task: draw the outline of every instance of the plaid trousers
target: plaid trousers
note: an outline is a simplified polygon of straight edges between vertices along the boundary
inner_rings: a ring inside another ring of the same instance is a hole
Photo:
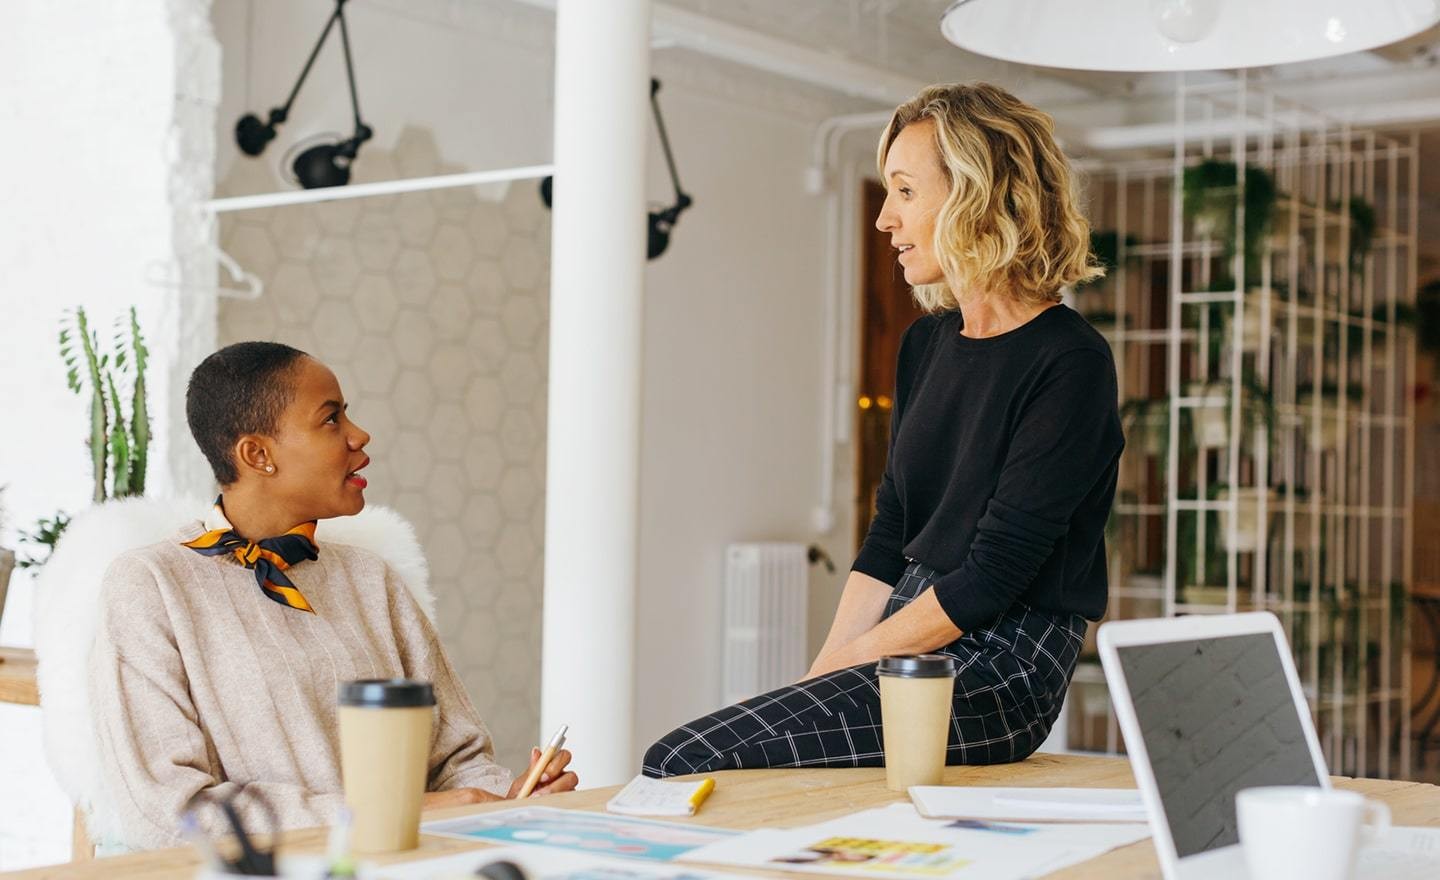
[[[660,777],[729,769],[789,767],[871,767],[884,765],[879,685],[874,663],[845,669],[777,689],[706,715],[672,731],[646,750],[642,767],[645,776]],[[1025,759],[1043,742],[1059,713],[1088,625],[1081,615],[1047,613],[1017,602],[991,626],[966,633],[937,652],[954,657],[959,671],[954,686],[946,760],[948,765],[1006,763]],[[892,593],[882,617],[889,617],[920,595],[941,573],[912,561]]]

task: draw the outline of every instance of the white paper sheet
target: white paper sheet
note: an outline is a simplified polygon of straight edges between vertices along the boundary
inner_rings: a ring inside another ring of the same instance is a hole
[[[580,851],[592,856],[608,856],[659,862],[669,861],[689,850],[736,835],[734,831],[698,825],[654,821],[579,810],[567,810],[545,807],[519,807],[510,809],[422,823],[422,833],[454,837],[498,845],[519,844]]]
[[[370,867],[362,875],[362,880],[453,880],[475,877],[476,868],[500,860],[510,861],[522,868],[529,880],[754,880],[680,865],[647,864],[629,860],[607,859],[576,852],[535,848],[503,847],[493,848],[400,864]]]
[[[1077,863],[1150,836],[1146,825],[1090,824],[1045,825],[925,819],[910,804],[897,804],[795,829],[758,831],[693,850],[679,859],[684,862],[903,880],[942,878],[949,880],[1023,880]]]
[[[997,788],[954,786],[916,786],[909,789],[912,802],[921,815],[934,818],[967,818],[1035,822],[1146,822],[1148,817],[1137,789],[1041,788]]]

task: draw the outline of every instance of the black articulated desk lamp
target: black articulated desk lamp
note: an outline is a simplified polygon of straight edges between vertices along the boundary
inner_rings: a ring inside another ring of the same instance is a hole
[[[668,137],[658,103],[657,95],[661,85],[658,79],[652,78],[650,96],[653,114],[675,192],[675,202],[670,206],[649,211],[647,221],[647,259],[653,260],[663,254],[668,247],[670,234],[682,212],[692,206],[694,200],[681,187]],[[547,176],[540,183],[541,198],[547,208],[552,207],[553,191],[553,176]]]
[[[356,157],[361,144],[373,136],[373,130],[361,120],[344,8],[347,0],[336,0],[335,9],[320,36],[284,105],[270,110],[266,122],[251,112],[238,119],[235,130],[237,145],[248,156],[259,156],[276,134],[276,127],[287,121],[289,112],[320,50],[338,21],[354,119],[354,133],[350,138],[334,142],[323,142],[306,146],[292,160],[287,156],[286,164],[294,174],[296,182],[306,189],[346,185],[350,178],[350,166]]]

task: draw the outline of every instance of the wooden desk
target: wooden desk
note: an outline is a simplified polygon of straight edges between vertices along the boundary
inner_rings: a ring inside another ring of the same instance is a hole
[[[730,771],[716,774],[717,788],[693,823],[742,829],[798,826],[905,799],[884,787],[884,769]],[[1018,765],[948,768],[947,784],[1118,787],[1134,787],[1128,763],[1124,758],[1054,755],[1038,755]],[[1,875],[9,880],[52,878],[154,878],[191,880],[199,864],[189,849],[171,849]],[[1338,786],[1358,790],[1389,803],[1396,825],[1440,825],[1440,787],[1418,783],[1337,779]],[[1159,877],[1158,862],[1148,839],[1050,876],[1056,880],[1121,880]],[[423,835],[420,849],[389,861],[406,861],[484,848],[482,844]],[[548,797],[539,802],[547,806],[600,810],[616,789],[605,788]],[[324,828],[285,833],[281,852],[323,852],[327,834]],[[510,807],[511,803],[461,807],[427,814],[427,819],[445,818]],[[814,880],[814,875],[787,874],[782,876]],[[727,868],[726,873],[745,873]]]
[[[0,680],[0,702],[5,702],[33,706],[39,706],[39,697],[36,682],[36,662],[34,652],[28,649],[12,648],[0,648]]]

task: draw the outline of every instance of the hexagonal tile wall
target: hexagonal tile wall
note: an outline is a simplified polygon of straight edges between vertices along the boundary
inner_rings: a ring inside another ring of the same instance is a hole
[[[431,563],[431,585],[437,597],[437,630],[496,741],[498,760],[513,768],[522,767],[537,730],[544,483],[544,423],[548,334],[549,218],[533,186],[518,183],[497,204],[463,188],[227,214],[221,220],[221,246],[267,285],[259,300],[222,299],[219,312],[220,343],[269,338],[313,352],[335,370],[352,404],[352,417],[373,434],[370,502],[394,507],[414,524]],[[355,167],[358,181],[447,171],[429,130],[411,126],[402,132],[393,153],[368,147]],[[262,177],[249,163],[275,160],[238,159],[221,193],[251,192]]]

